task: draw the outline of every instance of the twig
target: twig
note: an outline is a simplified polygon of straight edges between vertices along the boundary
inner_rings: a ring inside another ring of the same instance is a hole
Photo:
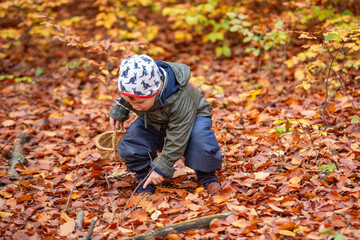
[[[351,102],[352,105],[355,110],[358,111],[358,110],[353,101],[351,100],[353,99],[350,99],[349,95],[346,90],[345,84],[344,83],[340,77],[338,73],[337,74],[338,80],[340,81],[341,85],[341,86],[344,90],[345,94],[350,102]]]
[[[128,216],[134,211],[142,200],[150,194],[149,192],[145,192],[137,202],[133,208],[132,208],[128,214],[128,215],[125,216],[125,212],[124,211],[123,219],[126,219],[127,217]]]
[[[11,137],[0,150],[1,153],[7,145],[12,141]]]
[[[104,213],[105,211],[99,209],[93,208],[95,207],[91,207],[84,205],[86,206],[75,206],[67,209],[67,211],[68,211],[79,208],[85,208],[87,209],[96,215],[93,211],[90,210],[93,210]]]
[[[299,122],[299,123],[301,127],[309,136],[309,141],[311,144],[316,154],[315,160],[317,163],[318,157],[318,152],[315,146],[314,145],[314,140],[311,140],[311,134],[308,130],[304,128],[302,124]]]
[[[76,186],[76,184],[78,180],[79,176],[78,176],[74,183],[71,191],[68,197],[68,198],[65,208],[62,212],[66,212],[71,198],[71,196]]]
[[[104,171],[105,169],[105,178],[107,183],[108,189],[109,190],[111,188],[108,180],[108,175],[105,167]]]
[[[96,216],[92,221],[89,228],[87,236],[86,236],[82,238],[79,239],[83,240],[90,240],[92,236],[95,225],[97,221],[97,220]]]
[[[84,205],[84,206],[87,210],[91,212],[98,217],[99,217],[98,214],[93,211],[94,210],[98,210],[93,208],[86,206],[88,205]],[[105,211],[99,210],[100,212],[104,212]]]
[[[322,111],[322,117],[323,121],[327,121],[325,119],[325,113],[327,105],[327,101],[329,93],[328,92],[328,87],[329,83],[328,83],[330,76],[332,66],[335,59],[342,49],[345,43],[344,41],[341,46],[338,51],[337,51],[335,55],[332,55],[332,54],[329,48],[325,42],[324,44],[328,52],[332,58],[329,66],[327,75],[325,83],[325,87],[326,93]]]
[[[127,215],[125,214],[126,210],[131,198],[132,198],[141,184],[146,181],[149,176],[153,171],[153,169],[150,171],[149,172],[144,179],[141,180],[132,193],[127,202],[124,208],[123,213],[123,219],[126,219]],[[139,200],[141,201],[143,198],[143,197]],[[137,202],[136,207],[138,204]],[[130,214],[132,212],[131,210]],[[145,197],[145,194],[144,195]]]
[[[130,200],[134,195],[141,184],[147,180],[147,179],[151,174],[154,170],[154,169],[157,165],[159,162],[149,171],[149,172],[139,183],[136,187],[132,193],[125,206],[123,212],[123,219],[127,219],[125,218],[127,217],[125,213],[127,208],[128,203],[129,205]],[[149,152],[148,153],[151,161],[152,163],[152,158]],[[141,201],[146,194],[144,194],[144,196],[139,200]],[[136,207],[138,204],[137,202]],[[130,213],[132,212],[131,210]]]
[[[115,199],[110,199],[112,200],[111,207],[111,211],[113,212],[114,218],[117,218],[116,211],[114,208],[116,201]]]
[[[288,45],[290,44],[291,40],[292,37],[295,29],[296,23],[295,23],[293,27],[293,31],[292,29],[291,33],[289,37],[289,42],[286,42],[284,46],[284,56],[283,60],[282,73],[282,82],[285,82],[286,74],[285,76],[286,64],[285,64],[287,57],[287,53]]]
[[[281,149],[277,152],[278,154],[278,156],[281,162],[280,171],[282,173],[284,172],[283,165],[284,161],[284,157],[281,153]],[[276,139],[277,143],[280,149],[281,141],[281,137],[280,135],[280,139]]]

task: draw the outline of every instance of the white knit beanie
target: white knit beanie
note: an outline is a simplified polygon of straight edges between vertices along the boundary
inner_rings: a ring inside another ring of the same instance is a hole
[[[132,97],[145,98],[149,98],[155,96],[159,92],[161,83],[161,74],[158,67],[153,59],[147,55],[134,55],[122,61],[120,65],[120,70],[118,80],[118,87],[119,93],[128,96]]]

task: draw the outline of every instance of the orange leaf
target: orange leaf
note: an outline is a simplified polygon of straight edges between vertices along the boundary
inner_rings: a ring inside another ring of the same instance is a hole
[[[5,191],[1,193],[2,196],[6,198],[11,198],[13,195]]]
[[[40,213],[37,217],[37,220],[40,222],[44,222],[50,219],[50,216],[44,213]]]
[[[213,199],[214,203],[222,203],[227,201],[228,199],[227,197],[223,196],[218,194],[218,195],[213,196]]]
[[[65,221],[69,221],[70,219],[70,218],[65,212],[61,212],[60,215]]]
[[[146,213],[143,212],[138,210],[136,210],[132,212],[130,216],[132,218],[130,219],[135,219],[140,221],[143,222],[147,220],[147,216]]]
[[[295,237],[295,233],[291,231],[285,230],[280,230],[278,233],[285,236]]]
[[[36,171],[32,170],[27,170],[22,172],[19,174],[24,175],[29,175],[34,173],[38,173]]]
[[[171,234],[167,236],[164,238],[167,240],[181,240],[182,238],[177,234]]]
[[[17,198],[17,202],[19,203],[33,199],[32,198],[32,196],[30,195],[24,195],[26,194],[22,195]]]

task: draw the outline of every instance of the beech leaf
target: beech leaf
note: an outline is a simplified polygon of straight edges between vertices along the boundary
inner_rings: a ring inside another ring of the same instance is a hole
[[[73,219],[69,219],[68,221],[60,226],[59,235],[62,236],[67,236],[72,233],[75,229],[75,224],[76,224],[74,220]]]

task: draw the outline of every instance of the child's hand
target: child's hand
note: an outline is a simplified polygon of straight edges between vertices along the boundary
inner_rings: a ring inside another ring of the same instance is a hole
[[[154,170],[150,175],[145,182],[143,186],[143,188],[146,188],[148,184],[152,183],[156,185],[156,184],[160,184],[165,178],[161,175],[157,173]]]
[[[119,129],[120,125],[120,122],[118,120],[111,117],[110,118],[110,124],[112,128],[112,130]]]

